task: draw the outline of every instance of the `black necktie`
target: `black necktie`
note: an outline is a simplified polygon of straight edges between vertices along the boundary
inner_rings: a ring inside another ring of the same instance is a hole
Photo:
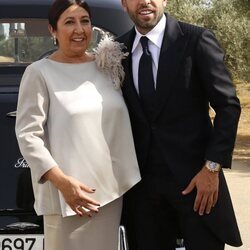
[[[142,36],[140,40],[142,46],[143,52],[143,53],[140,59],[139,66],[138,76],[139,92],[140,97],[143,108],[145,112],[149,119],[151,117],[153,110],[153,105],[155,93],[154,80],[152,66],[152,57],[148,47],[148,38],[144,36]]]

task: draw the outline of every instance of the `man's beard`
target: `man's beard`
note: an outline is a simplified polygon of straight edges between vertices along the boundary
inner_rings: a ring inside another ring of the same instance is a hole
[[[148,32],[151,30],[157,25],[161,18],[163,14],[160,15],[155,18],[148,21],[149,22],[145,21],[141,21],[143,20],[137,18],[136,15],[134,15],[129,13],[130,17],[134,23],[137,28]]]

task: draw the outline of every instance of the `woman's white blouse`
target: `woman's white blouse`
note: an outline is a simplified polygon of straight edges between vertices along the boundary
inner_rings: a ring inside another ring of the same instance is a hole
[[[102,206],[121,196],[140,180],[139,170],[134,147],[128,112],[120,91],[115,90],[110,77],[99,71],[94,61],[76,64],[61,63],[48,59],[43,59],[28,66],[22,78],[19,94],[16,125],[16,132],[20,150],[30,167],[35,198],[35,209],[38,215],[47,214],[61,214],[66,217],[75,214],[65,202],[61,193],[48,181],[41,184],[41,177],[50,169],[55,166],[59,166],[65,174],[72,176],[92,188],[96,189],[95,194],[90,194],[93,198],[100,202]]]

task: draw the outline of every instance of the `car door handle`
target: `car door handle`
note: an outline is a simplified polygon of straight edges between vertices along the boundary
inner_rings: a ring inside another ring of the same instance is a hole
[[[16,117],[16,111],[12,111],[14,112],[10,112],[5,115],[8,117]]]

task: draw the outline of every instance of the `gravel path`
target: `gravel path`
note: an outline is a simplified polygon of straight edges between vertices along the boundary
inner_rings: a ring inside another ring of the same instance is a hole
[[[225,250],[250,250],[250,161],[240,161],[234,160],[233,164],[232,169],[228,169],[224,170],[233,203],[238,223],[240,230],[243,243],[243,247],[235,248],[230,246],[226,246]]]

